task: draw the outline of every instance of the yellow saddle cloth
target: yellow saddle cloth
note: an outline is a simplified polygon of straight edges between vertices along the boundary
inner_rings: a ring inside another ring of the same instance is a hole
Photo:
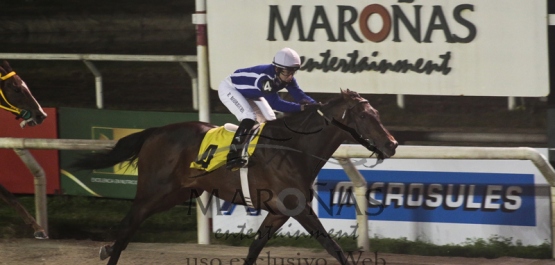
[[[196,169],[208,171],[211,171],[221,166],[226,164],[227,156],[229,152],[229,146],[235,133],[227,130],[223,125],[209,130],[203,140],[201,144],[197,158],[194,162],[191,162],[190,167]],[[261,132],[265,124],[263,122],[259,127],[252,138],[248,146],[248,154],[249,156],[253,154]]]

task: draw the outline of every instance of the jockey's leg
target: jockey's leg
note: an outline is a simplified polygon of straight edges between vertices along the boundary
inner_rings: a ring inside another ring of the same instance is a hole
[[[251,131],[253,127],[256,123],[256,121],[249,119],[243,119],[240,124],[234,136],[230,145],[230,150],[227,157],[227,161],[226,168],[229,170],[236,170],[246,165],[247,160],[241,156],[243,148],[245,143],[251,135]]]
[[[218,93],[221,101],[237,118],[241,122],[234,136],[230,146],[230,151],[227,157],[227,163],[226,168],[230,170],[236,170],[244,166],[247,162],[247,160],[241,157],[241,153],[243,146],[250,136],[251,131],[256,122],[257,116],[249,100],[255,100],[253,99],[246,99],[233,85],[229,77],[222,81],[218,89]]]
[[[257,116],[258,122],[262,123],[267,121],[271,121],[276,119],[276,116],[274,111],[265,98],[261,97],[262,98],[254,99],[250,100],[249,103],[253,102],[252,103],[251,106],[255,111]]]

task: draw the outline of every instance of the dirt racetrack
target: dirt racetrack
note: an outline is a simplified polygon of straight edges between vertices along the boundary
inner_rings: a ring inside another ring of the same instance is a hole
[[[86,240],[45,240],[23,239],[5,239],[0,242],[0,264],[5,265],[33,264],[50,265],[91,265],[106,264],[107,260],[101,261],[98,257],[98,248],[106,243]],[[241,264],[248,250],[246,247],[239,247],[216,245],[179,244],[155,243],[130,243],[127,249],[123,252],[118,265],[146,265],[159,264],[200,265]],[[434,257],[378,253],[378,259],[382,259],[389,265],[401,264],[420,265],[428,264],[439,265],[541,265],[555,264],[555,260],[537,260],[505,257],[496,259],[444,257]],[[316,265],[339,264],[323,250],[303,249],[288,247],[266,247],[262,252],[257,261],[257,265]],[[364,253],[354,252],[352,256],[357,263],[366,265],[385,264],[381,261],[375,264],[374,253]]]

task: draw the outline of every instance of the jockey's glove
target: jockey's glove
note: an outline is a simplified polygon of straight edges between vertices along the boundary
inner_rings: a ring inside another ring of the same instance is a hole
[[[321,103],[317,102],[319,103],[315,103],[305,104],[301,105],[301,111],[315,111],[321,107],[322,107],[322,103]]]

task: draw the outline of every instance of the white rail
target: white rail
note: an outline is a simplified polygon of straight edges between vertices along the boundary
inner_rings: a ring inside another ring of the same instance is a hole
[[[555,171],[546,158],[534,149],[525,147],[514,147],[510,148],[492,147],[445,147],[423,146],[399,146],[393,159],[474,159],[497,160],[530,160],[538,169],[551,186],[551,201],[552,209],[551,213],[552,227],[552,257],[555,258],[555,240],[553,232],[555,228],[555,206],[554,202],[555,186]],[[110,140],[89,140],[67,139],[49,139],[5,138],[0,138],[0,148],[21,149],[46,149],[69,150],[103,150],[112,148],[116,141]],[[350,158],[362,158],[371,156],[371,152],[359,145],[342,145],[338,149],[332,156],[342,160]],[[357,174],[349,170],[351,179],[358,181],[361,176],[352,176]],[[368,235],[368,230],[360,231],[360,235]],[[363,247],[367,247],[364,242],[359,242]],[[46,201],[46,195],[41,195],[45,197],[40,199]],[[43,216],[46,216],[46,209],[40,209],[45,212]],[[367,217],[357,219],[360,220],[367,220]],[[39,203],[36,205],[47,205],[44,203]],[[359,225],[360,229],[367,226]],[[351,168],[347,164],[344,168]]]
[[[59,54],[51,53],[53,54],[25,53],[0,53],[0,58],[11,60],[11,59],[18,60],[76,60],[83,61],[81,60],[96,61],[132,61],[155,62],[197,62],[197,55],[134,55],[112,54]]]
[[[199,110],[198,101],[198,78],[196,72],[186,63],[193,62],[197,62],[197,55],[135,55],[113,54],[50,54],[28,53],[0,53],[0,58],[11,60],[66,60],[83,61],[87,68],[92,72],[95,77],[95,85],[96,103],[98,109],[103,109],[104,105],[103,94],[102,76],[100,71],[95,67],[92,61],[122,61],[145,62],[179,62],[184,69],[191,78],[193,93],[193,106],[195,110]]]
[[[535,149],[526,147],[454,147],[432,146],[399,146],[393,159],[469,159],[504,160],[528,160],[532,161],[552,187],[555,187],[555,171],[546,158],[542,154],[538,153]],[[372,153],[360,145],[342,145],[333,155],[333,157],[340,158],[355,158],[368,157]]]
[[[115,140],[97,140],[75,139],[54,139],[32,138],[22,138],[0,137],[0,148],[19,149],[44,149],[67,150],[100,150],[113,148],[116,142]]]
[[[391,158],[400,159],[473,159],[496,160],[530,160],[538,169],[551,187],[551,226],[552,258],[555,258],[555,184],[555,170],[544,156],[532,148],[524,147],[505,148],[499,147],[453,147],[431,146],[398,146],[396,154]],[[361,158],[370,156],[371,152],[359,145],[342,145],[332,156],[339,159],[350,158]],[[368,235],[368,231],[360,231],[360,235]],[[356,179],[356,176],[348,176],[352,179]],[[365,227],[359,224],[360,229]],[[365,211],[361,212],[365,215]]]

